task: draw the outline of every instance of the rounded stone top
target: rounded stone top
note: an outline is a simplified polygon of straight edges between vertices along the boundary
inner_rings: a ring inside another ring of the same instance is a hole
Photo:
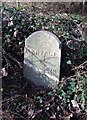
[[[59,81],[60,69],[61,53],[61,43],[58,37],[52,33],[44,30],[40,30],[42,31],[37,31],[33,33],[27,38],[25,42],[24,55],[24,77],[30,80],[37,85],[42,86],[51,86],[49,87],[55,86],[57,85]]]
[[[59,44],[60,46],[61,43],[58,37],[52,33],[48,31],[42,30],[38,31],[37,31],[31,34],[26,40],[25,46],[26,44],[27,46],[28,41],[32,40],[32,37],[35,41],[35,39],[38,40],[36,39],[37,37],[39,41],[40,38],[40,40],[44,38],[44,40],[50,39],[54,40],[55,39]]]

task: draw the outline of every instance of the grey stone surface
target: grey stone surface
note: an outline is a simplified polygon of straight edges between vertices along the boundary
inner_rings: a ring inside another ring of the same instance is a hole
[[[61,52],[61,44],[59,40],[54,34],[47,31],[39,31],[35,32],[28,37],[25,42],[24,55],[24,77],[29,80],[30,80],[34,83],[39,86],[44,86],[53,87],[57,85],[59,81],[60,69]]]

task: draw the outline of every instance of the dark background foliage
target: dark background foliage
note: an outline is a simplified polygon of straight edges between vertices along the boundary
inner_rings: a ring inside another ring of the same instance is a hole
[[[86,24],[87,26],[86,19],[87,21],[86,13],[82,15],[80,14],[68,14],[76,12],[71,9],[73,11],[68,10],[67,14],[65,13],[64,13],[66,9],[63,10],[62,7],[58,10],[54,10],[53,7],[54,3],[52,3],[50,7],[47,3],[41,4],[43,7],[39,7],[40,3],[36,4],[37,3],[32,3],[30,7],[29,6],[25,4],[25,8],[20,2],[19,6],[15,7],[14,5],[9,7],[8,5],[4,4],[3,3],[2,10],[2,38],[3,56],[2,61],[3,65],[2,72],[3,77],[2,82],[3,82],[1,90],[3,94],[2,95],[3,99],[2,103],[3,115],[3,119],[6,120],[10,119],[13,120],[25,120],[23,119],[30,120],[45,120],[43,119],[50,120],[52,119],[57,120],[63,120],[65,116],[69,116],[72,114],[73,117],[70,119],[78,119],[78,120],[82,119],[81,116],[85,116],[84,119],[85,120],[87,119],[86,109],[87,91],[87,81],[86,83],[87,77],[87,72],[86,74],[87,68],[87,42],[86,38],[87,32],[86,33],[87,28]],[[62,50],[61,67],[60,82],[57,88],[53,89],[53,90],[36,86],[32,83],[28,81],[23,78],[23,70],[24,48],[25,40],[28,36],[34,32],[39,30],[43,30],[43,29],[51,32],[55,34],[60,40],[62,44]],[[65,4],[65,8],[68,6],[69,9],[69,4]],[[72,104],[72,100],[76,101]],[[75,108],[73,105],[74,103],[76,106]],[[46,9],[44,9],[46,5],[47,6]],[[81,13],[81,11],[77,12],[77,13]],[[49,14],[46,13],[48,10]],[[72,5],[74,6],[74,2]],[[55,8],[58,9],[58,7]]]

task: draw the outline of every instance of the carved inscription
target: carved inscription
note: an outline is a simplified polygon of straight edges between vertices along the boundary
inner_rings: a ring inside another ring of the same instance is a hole
[[[53,53],[44,51],[34,50],[32,51],[27,48],[25,48],[26,54],[31,55],[32,54],[33,55],[46,57],[58,57],[57,53],[55,52],[51,52]]]
[[[47,31],[41,30],[42,31],[37,31],[33,33],[25,40],[24,57],[24,70],[23,68],[24,77],[30,80],[36,84],[36,85],[51,87],[55,87],[59,81],[60,67],[61,53],[61,49],[60,47],[61,43],[59,39],[60,38],[58,38],[52,33]]]
[[[48,73],[52,75],[56,75],[57,73],[58,72],[54,69],[49,69]]]
[[[51,52],[46,52],[46,51],[38,51],[38,50],[34,50],[34,51],[29,50],[28,48],[25,48],[26,51],[26,54],[28,54],[28,55],[32,55],[32,56],[37,57],[39,62],[40,61],[43,64],[44,63],[44,65],[45,65],[45,59],[42,60],[40,60],[38,56],[43,56],[43,58],[45,57],[47,58],[47,57],[49,57],[49,59],[53,57],[53,58],[58,58],[58,56],[56,52],[51,53]],[[44,74],[46,72],[52,75],[56,75],[57,74],[57,70],[56,69],[47,69],[47,68],[44,68]],[[33,62],[33,61],[32,62]],[[46,67],[46,66],[45,66]]]

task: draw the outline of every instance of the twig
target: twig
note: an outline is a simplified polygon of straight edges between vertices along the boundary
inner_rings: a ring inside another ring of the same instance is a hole
[[[7,113],[13,114],[15,116],[16,115],[20,117],[19,119],[23,118],[21,119],[26,120],[26,118],[25,118],[21,115],[16,112],[10,111],[6,112],[5,111],[5,115]]]
[[[66,79],[66,80],[72,78],[77,77],[79,75],[75,75],[71,76],[67,78]],[[80,73],[80,75],[87,74],[87,71]]]
[[[4,49],[3,50],[4,54],[10,59],[17,63],[20,68],[22,69],[22,66],[19,61],[18,61],[14,58],[10,56],[12,55],[8,55]]]
[[[17,97],[22,97],[22,98],[24,97],[20,95],[16,95],[16,96],[9,98],[5,100],[1,101],[3,103],[11,100],[12,101],[15,99],[19,98]]]
[[[87,61],[84,62],[78,66],[70,70],[76,70],[82,68],[83,65],[87,64]]]

